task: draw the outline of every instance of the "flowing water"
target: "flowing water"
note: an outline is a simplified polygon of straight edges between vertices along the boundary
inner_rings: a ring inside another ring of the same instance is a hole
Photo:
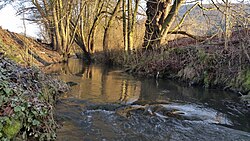
[[[70,84],[74,85],[68,93],[62,96],[57,104],[56,109],[57,117],[62,125],[58,132],[57,140],[62,141],[96,141],[114,141],[118,140],[125,141],[144,141],[151,140],[173,141],[186,140],[190,141],[199,140],[205,140],[209,141],[214,140],[250,141],[250,116],[249,109],[241,102],[236,94],[217,90],[206,90],[202,88],[198,88],[190,87],[166,80],[161,80],[142,78],[136,78],[121,71],[122,70],[95,65],[86,66],[79,60],[75,59],[71,59],[69,63],[64,65],[58,64],[44,68],[48,73],[55,74],[60,78]]]

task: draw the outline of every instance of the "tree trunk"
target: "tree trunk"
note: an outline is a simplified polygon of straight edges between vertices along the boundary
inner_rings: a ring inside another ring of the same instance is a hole
[[[166,36],[171,27],[172,24],[175,19],[175,17],[178,13],[179,9],[181,5],[184,0],[175,0],[172,6],[171,5],[171,0],[162,1],[160,0],[149,0],[151,1],[147,1],[147,8],[146,15],[147,13],[147,18],[145,26],[146,26],[146,32],[145,30],[144,41],[143,46],[144,50],[151,50],[158,47],[163,43],[165,43],[162,41],[166,41]]]
[[[143,48],[146,50],[151,50],[155,47],[158,47],[160,44],[161,32],[163,20],[167,14],[166,15],[166,10],[170,5],[170,3],[166,1],[163,2],[159,0],[149,0],[151,1],[147,1],[147,8],[146,12],[147,18],[145,25],[146,28],[144,38]]]
[[[104,3],[102,2],[101,4],[101,1],[96,0],[95,11],[96,15],[95,15],[93,24],[90,30],[88,37],[88,47],[91,55],[92,54],[95,52],[94,41],[95,43],[95,35],[97,28],[98,25],[103,16],[104,12],[102,12],[103,7]]]
[[[123,7],[122,5],[123,9],[123,33],[124,47],[124,51],[127,52],[128,52],[128,41],[127,26],[126,11],[126,0],[123,0]]]
[[[134,50],[134,43],[133,38],[134,40],[134,34],[136,26],[136,22],[137,18],[136,20],[139,4],[140,0],[135,0],[135,6],[134,10],[132,14],[131,28],[130,37],[130,49],[131,51]]]
[[[133,39],[132,24],[132,0],[128,0],[127,8],[128,14],[128,24],[127,29],[128,27],[127,31],[128,37],[128,47],[130,52],[133,48]]]
[[[118,0],[118,1],[113,11],[106,27],[104,33],[103,46],[103,50],[105,54],[106,54],[108,50],[108,46],[110,45],[108,45],[110,30],[110,28],[114,21],[117,13],[119,10],[119,8],[121,4],[122,0]]]
[[[230,30],[230,14],[229,7],[230,9],[230,4],[229,0],[226,0],[225,3],[225,31],[224,38],[225,42],[224,45],[225,49],[228,49],[228,45],[229,39],[231,35]]]
[[[60,34],[59,32],[60,28],[59,30],[59,26],[58,22],[59,24],[57,13],[57,0],[53,6],[53,21],[55,25],[54,26],[55,40],[56,40],[55,42],[57,51],[61,54],[62,52],[62,48],[60,47],[62,47]]]
[[[177,15],[182,4],[185,0],[175,0],[174,3],[171,8],[167,16],[164,20],[162,24],[161,34],[160,43],[160,44],[165,43],[167,43],[168,40],[167,35],[175,19],[176,15]]]

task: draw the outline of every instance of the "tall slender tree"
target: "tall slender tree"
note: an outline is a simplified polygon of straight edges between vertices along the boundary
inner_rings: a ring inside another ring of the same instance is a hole
[[[109,44],[108,44],[110,33],[110,28],[112,24],[113,24],[118,12],[120,8],[120,6],[122,2],[122,0],[118,0],[115,6],[115,7],[112,12],[109,19],[104,31],[103,47],[103,50],[105,53],[106,54],[108,50]]]
[[[126,53],[129,49],[128,46],[128,37],[127,30],[128,29],[127,25],[128,27],[127,23],[127,19],[126,15],[127,17],[126,10],[127,12],[126,4],[127,6],[126,0],[123,0],[122,4],[123,16],[122,14],[123,18],[123,35],[124,49]]]
[[[140,0],[135,0],[134,5],[133,7],[133,1],[131,0],[127,0],[127,8],[126,5],[126,0],[123,0],[123,29],[124,47],[125,51],[130,51],[134,49],[134,34],[136,23],[136,18],[138,10]]]

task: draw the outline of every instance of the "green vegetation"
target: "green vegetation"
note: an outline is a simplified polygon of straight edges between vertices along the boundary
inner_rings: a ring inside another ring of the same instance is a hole
[[[0,52],[4,52],[8,58],[11,58],[9,59],[13,60],[18,63],[23,64],[24,64],[24,62],[20,55],[20,53],[18,56],[17,51],[18,50],[19,50],[19,49],[13,45],[10,46],[5,44],[0,37]],[[21,51],[18,51],[18,53],[19,52]]]
[[[245,79],[243,82],[243,86],[246,90],[250,90],[250,70],[248,70],[247,72],[246,70]]]
[[[41,140],[51,140],[56,138],[55,130],[57,126],[53,116],[53,107],[54,101],[58,94],[65,91],[67,88],[65,84],[48,76],[45,75],[37,69],[33,68],[24,68],[20,67],[13,62],[9,60],[2,56],[0,56],[0,106],[0,140],[10,140],[12,139],[27,140],[27,138],[35,138]]]

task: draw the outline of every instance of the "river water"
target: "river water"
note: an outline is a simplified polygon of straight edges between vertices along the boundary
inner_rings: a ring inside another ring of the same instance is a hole
[[[56,106],[56,116],[62,126],[57,132],[58,134],[57,140],[60,141],[114,141],[118,140],[125,141],[158,141],[177,141],[181,140],[194,141],[206,140],[208,141],[215,140],[226,141],[230,140],[235,141],[250,141],[250,115],[249,111],[240,100],[236,94],[217,90],[207,90],[200,88],[189,87],[169,80],[160,80],[144,78],[137,78],[127,74],[118,69],[95,65],[86,66],[79,60],[75,59],[71,59],[68,64],[58,64],[44,68],[48,73],[56,75],[63,80],[73,85],[71,90],[66,94],[61,97]]]

